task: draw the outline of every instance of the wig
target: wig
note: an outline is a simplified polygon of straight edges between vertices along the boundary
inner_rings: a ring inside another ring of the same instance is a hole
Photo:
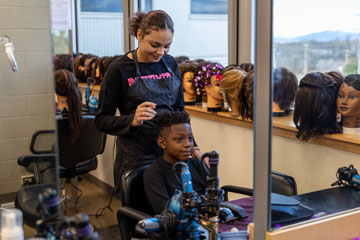
[[[142,12],[140,11],[135,14],[129,21],[129,33],[137,38],[137,31],[140,30],[143,37],[148,34],[149,34],[151,30],[157,31],[169,29],[173,34],[174,32],[174,26],[173,22],[171,18],[165,11],[159,10],[154,10],[147,13]]]
[[[74,75],[74,74],[67,70],[59,70],[55,72],[56,89],[55,90],[58,95],[67,97],[68,106],[69,108],[68,112],[69,116],[69,120],[70,142],[74,142],[79,135],[83,125],[82,116],[82,96],[80,91],[77,86],[77,80]]]
[[[274,89],[274,94],[273,101],[276,102],[279,106],[281,110],[289,110],[295,99],[298,89],[298,80],[294,73],[283,67],[279,67],[279,68],[274,69],[273,73]]]
[[[251,63],[243,63],[239,65],[241,71],[242,70],[243,70],[247,72],[254,71],[254,69],[255,65]]]
[[[324,73],[318,72],[313,72],[306,75],[301,79],[298,93],[295,102],[295,108],[293,120],[298,130],[296,137],[305,141],[313,136],[321,134],[329,134],[341,132],[341,129],[337,123],[336,118],[336,109],[337,89],[335,80],[330,76]]]
[[[242,70],[233,69],[225,72],[224,73],[221,80],[220,89],[221,91],[226,93],[231,92],[232,92],[236,89],[239,89],[242,85],[243,82],[247,75],[247,73],[246,72]]]
[[[200,65],[198,62],[190,60],[186,60],[179,64],[180,74],[181,72],[181,77],[183,78],[185,73],[188,72],[192,72],[194,74],[194,78],[195,77],[199,69]],[[192,88],[195,89],[195,85],[193,80],[192,83]]]
[[[254,72],[250,71],[245,78],[241,86],[241,90],[238,99],[239,97],[239,111],[243,118],[245,119],[249,119],[253,120],[253,94],[254,76]]]
[[[220,77],[222,74],[223,67],[221,64],[215,63],[209,63],[209,64],[201,66],[200,69],[194,79],[194,83],[197,95],[206,95],[205,86],[211,86],[211,76],[216,75]]]

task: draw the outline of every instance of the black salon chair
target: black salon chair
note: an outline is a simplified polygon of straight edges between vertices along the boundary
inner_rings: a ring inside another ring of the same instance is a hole
[[[97,155],[102,154],[104,150],[106,142],[106,134],[103,133],[97,130],[95,124],[95,115],[83,115],[83,127],[81,132],[77,139],[73,142],[70,141],[69,121],[67,117],[60,116],[56,117],[58,136],[58,146],[59,162],[60,178],[66,179],[70,179],[72,186],[71,196],[72,202],[72,207],[75,207],[75,203],[77,198],[77,176],[84,174],[96,169],[98,164]]]
[[[75,188],[77,183],[76,177],[87,172],[97,169],[97,155],[103,153],[106,141],[106,134],[99,132],[95,126],[95,116],[87,115],[83,117],[83,128],[79,136],[75,142],[69,142],[69,135],[67,117],[57,117],[56,120],[58,132],[58,147],[60,178],[67,178],[72,179]],[[40,185],[29,186],[25,186],[18,191],[15,203],[16,207],[20,209],[24,212],[24,222],[28,225],[33,227],[37,216],[36,207],[38,203],[38,193],[42,193],[48,187],[58,189],[57,185],[53,182],[43,181],[42,174],[46,173],[46,171],[55,169],[55,154],[48,153],[54,151],[53,143],[51,149],[43,150],[39,150],[31,151],[39,154],[23,156],[19,157],[18,164],[25,167],[34,166],[33,170],[36,177],[36,183]],[[55,133],[54,131],[44,130],[40,130],[35,133],[38,139],[43,134]],[[72,204],[75,204],[77,197],[77,190],[72,190]],[[43,166],[43,163],[48,164]]]
[[[297,187],[295,179],[291,176],[281,173],[273,171],[271,175],[272,179],[272,192],[275,193],[287,196],[292,196],[297,195]],[[245,195],[252,196],[253,194],[253,189],[241,187],[230,185],[226,185],[220,188],[224,190],[224,200],[228,202],[228,192],[231,192]]]
[[[143,180],[143,173],[149,166],[149,164],[127,172],[122,176],[121,195],[122,206],[117,213],[118,223],[120,234],[122,240],[130,240],[132,236],[138,238],[142,236],[135,232],[135,226],[138,221],[148,218],[154,215],[152,208],[148,202],[145,194]]]

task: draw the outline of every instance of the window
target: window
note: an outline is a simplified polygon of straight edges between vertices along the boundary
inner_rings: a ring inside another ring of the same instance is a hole
[[[226,14],[228,13],[227,2],[229,1],[225,0],[191,0],[191,14]]]
[[[78,52],[86,54],[93,54],[99,56],[99,57],[119,55],[124,53],[124,46],[123,42],[124,36],[123,15],[122,0],[104,0],[100,1],[96,0],[81,0],[77,2],[77,11],[76,15],[78,28],[77,30],[78,40]]]
[[[227,8],[228,1],[226,0],[211,1],[189,0],[174,1],[164,0],[153,1],[152,9],[161,9],[167,12],[171,17],[174,23],[175,32],[173,42],[169,54],[175,57],[181,55],[185,55],[192,59],[202,59],[219,63],[225,66],[228,64],[228,31]],[[210,9],[214,6],[219,6],[219,4],[224,6],[225,12],[221,11],[224,15],[214,15],[214,12],[205,12],[213,15],[211,16],[203,14],[199,14],[194,17],[192,8],[193,10],[196,5],[199,13],[206,5],[206,9]],[[201,2],[203,6],[199,7]],[[145,10],[143,6],[143,12]]]
[[[122,1],[120,0],[100,0],[102,1],[96,0],[81,0],[81,11],[84,12],[121,12],[123,11],[122,6]]]

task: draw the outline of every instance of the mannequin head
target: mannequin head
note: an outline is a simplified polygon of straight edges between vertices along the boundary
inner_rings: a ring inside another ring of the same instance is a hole
[[[247,75],[246,71],[241,70],[233,69],[227,71],[223,74],[220,87],[220,91],[224,92],[227,96],[230,102],[231,107],[232,111],[230,114],[233,116],[239,116],[240,114],[238,108],[239,110],[239,95],[242,84]]]
[[[231,64],[229,65],[223,69],[223,73],[227,72],[227,71],[235,69],[240,70],[241,70],[239,65],[233,64]]]
[[[222,104],[223,98],[222,94],[220,92],[220,88],[219,88],[222,75],[223,66],[222,65],[213,63],[214,64],[208,64],[207,67],[205,82],[205,89],[207,97],[207,103],[208,111],[221,111]]]
[[[58,101],[62,98],[66,103],[64,107],[68,110],[71,135],[71,140],[75,140],[80,132],[82,125],[82,100],[81,93],[77,86],[77,80],[74,75],[74,74],[67,70],[59,70],[55,72],[56,87],[55,91],[58,97]],[[58,104],[59,107],[59,103]]]
[[[298,130],[297,137],[302,140],[306,140],[315,135],[336,133],[341,131],[336,121],[336,82],[332,77],[324,73],[318,72],[313,72],[306,75],[301,79],[298,93],[295,102],[295,108],[293,120]]]
[[[177,62],[179,64],[185,61],[190,60],[188,56],[183,55],[175,57],[175,59]]]
[[[137,52],[136,52],[139,62],[157,62],[161,60],[162,56],[169,52],[173,37],[174,31],[174,26],[173,22],[171,18],[165,11],[159,10],[154,10],[147,13],[141,12],[137,12],[134,17],[129,20],[129,31],[131,35],[135,36],[138,40],[138,44],[139,46]]]
[[[71,72],[73,72],[73,59],[72,55],[68,54],[57,54],[59,55],[54,55],[53,58],[54,71],[56,71],[60,69],[65,69]]]
[[[196,74],[199,67],[199,65],[196,61],[186,60],[179,64],[179,67],[182,78],[183,84],[184,94],[184,98],[185,104],[188,104],[195,103],[196,98],[195,89],[194,79],[195,75]]]
[[[239,65],[240,70],[245,70],[243,71],[249,72],[254,70],[255,65],[251,63],[243,63]]]
[[[242,83],[240,93],[238,97],[239,101],[239,109],[240,115],[245,119],[249,119],[247,118],[253,119],[253,86],[254,72],[250,71],[246,76]]]
[[[337,104],[337,111],[341,114],[342,118],[342,122],[344,127],[353,128],[360,128],[360,74],[351,74],[346,77],[341,85],[338,93]]]
[[[297,78],[294,73],[283,67],[278,68],[274,69],[273,74],[274,87],[273,108],[273,112],[284,112],[287,110],[289,110],[295,99],[298,89],[298,82]]]

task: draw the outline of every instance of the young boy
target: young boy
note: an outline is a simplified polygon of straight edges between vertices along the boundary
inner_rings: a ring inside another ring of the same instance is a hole
[[[174,112],[166,112],[158,116],[157,122],[158,128],[158,134],[157,143],[164,151],[164,155],[155,161],[144,173],[144,186],[146,195],[148,200],[156,214],[160,214],[166,207],[169,199],[173,196],[175,189],[182,190],[180,171],[177,171],[178,179],[176,177],[172,169],[173,164],[180,161],[187,163],[191,174],[193,189],[200,194],[204,194],[206,186],[206,178],[208,174],[208,169],[205,163],[203,164],[197,159],[190,158],[194,147],[194,141],[190,123],[189,115],[184,111],[176,111]]]

